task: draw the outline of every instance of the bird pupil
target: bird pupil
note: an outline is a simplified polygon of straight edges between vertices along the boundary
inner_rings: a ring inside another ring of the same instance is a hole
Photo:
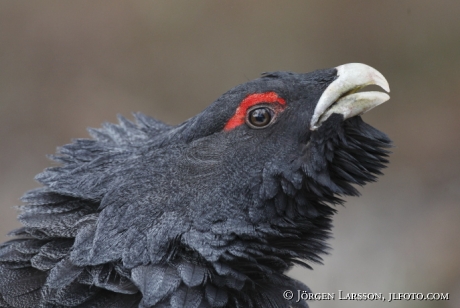
[[[253,117],[255,121],[255,122],[262,123],[266,121],[266,111],[264,110],[258,109],[253,112]]]
[[[251,111],[249,119],[252,125],[259,127],[267,125],[270,121],[271,119],[271,115],[267,108],[258,108]]]

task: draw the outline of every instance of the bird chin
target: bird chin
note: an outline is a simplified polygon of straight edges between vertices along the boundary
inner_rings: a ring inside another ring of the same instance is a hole
[[[388,92],[390,91],[388,83],[383,75],[373,68],[364,64],[356,63],[351,63],[337,67],[337,77],[324,91],[317,104],[310,123],[310,130],[315,131],[326,120],[334,113],[342,114],[345,119],[360,115],[385,102],[390,98],[388,94],[381,92],[374,91],[362,92],[356,92],[368,85],[377,85]]]

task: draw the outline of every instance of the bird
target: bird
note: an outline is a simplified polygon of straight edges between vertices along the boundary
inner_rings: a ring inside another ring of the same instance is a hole
[[[261,77],[237,86],[225,93],[200,113],[178,125],[169,125],[138,112],[133,121],[119,115],[119,124],[104,123],[99,129],[89,129],[90,138],[74,140],[58,149],[51,159],[58,163],[35,177],[42,186],[24,194],[18,216],[23,226],[8,233],[14,238],[0,245],[0,308],[39,307],[144,307],[159,308],[268,307],[308,307],[308,302],[289,300],[282,296],[285,290],[312,292],[307,286],[286,274],[295,265],[311,268],[329,248],[327,241],[331,236],[332,218],[345,196],[359,196],[358,187],[377,180],[388,163],[392,142],[387,135],[364,122],[361,115],[388,100],[389,85],[384,76],[374,68],[360,63],[349,63],[332,68],[303,73],[280,71],[263,73]],[[369,85],[377,85],[385,91],[360,90]]]

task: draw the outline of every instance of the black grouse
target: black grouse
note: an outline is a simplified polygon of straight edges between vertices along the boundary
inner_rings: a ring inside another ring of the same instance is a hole
[[[285,300],[282,295],[285,290],[309,290],[306,286],[284,274],[296,264],[309,267],[312,262],[320,262],[329,236],[334,206],[343,202],[341,196],[358,196],[356,184],[361,186],[376,179],[387,162],[391,141],[385,134],[364,123],[360,115],[390,98],[383,92],[357,92],[371,83],[389,91],[388,83],[380,73],[367,65],[353,63],[309,73],[275,72],[266,73],[260,78],[238,86],[224,94],[201,113],[176,126],[171,126],[141,114],[135,114],[135,123],[120,116],[118,124],[104,124],[102,128],[88,130],[94,139],[78,139],[60,148],[52,159],[60,163],[58,167],[49,168],[35,178],[44,186],[23,195],[19,218],[24,227],[11,232],[15,238],[0,245],[0,307],[156,307],[255,307],[307,307],[307,302]]]

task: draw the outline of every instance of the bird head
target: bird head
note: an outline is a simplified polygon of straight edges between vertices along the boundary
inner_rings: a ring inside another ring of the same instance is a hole
[[[240,195],[244,200],[244,211],[252,213],[256,207],[262,210],[253,216],[254,221],[268,219],[274,209],[267,206],[267,201],[272,200],[278,195],[302,198],[307,192],[313,201],[340,202],[337,197],[344,195],[358,195],[357,191],[353,184],[363,185],[367,182],[373,181],[385,162],[386,150],[390,143],[388,138],[362,121],[359,116],[389,99],[388,94],[381,92],[356,92],[368,85],[377,85],[389,92],[388,83],[378,71],[364,64],[353,63],[305,74],[286,72],[266,73],[260,78],[238,86],[227,92],[203,112],[179,126],[172,140],[180,139],[186,145],[181,157],[182,175],[191,169],[201,180],[196,182],[196,187],[202,186],[199,190],[209,192],[218,191],[226,196],[212,206],[219,211],[227,209],[226,202]],[[204,180],[208,174],[211,181]],[[222,209],[218,204],[225,204]]]

